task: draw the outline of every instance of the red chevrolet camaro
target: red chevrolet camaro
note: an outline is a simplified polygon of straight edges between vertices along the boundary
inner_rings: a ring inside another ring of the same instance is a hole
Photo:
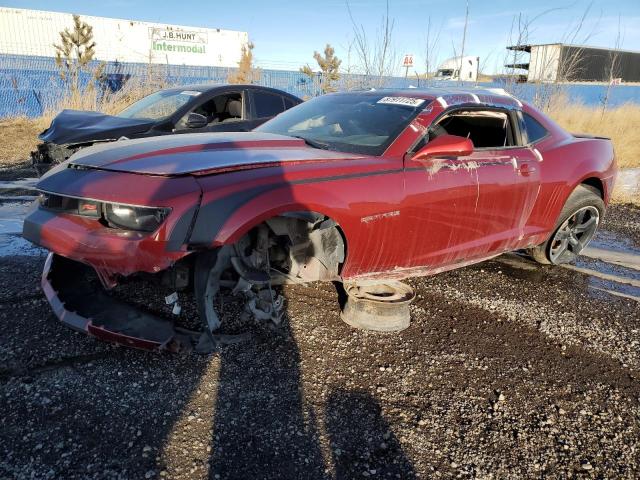
[[[485,260],[505,252],[525,249],[540,263],[557,264],[573,260],[593,237],[609,199],[616,173],[613,146],[608,139],[569,134],[534,108],[501,91],[469,88],[336,93],[315,98],[281,114],[252,132],[183,135],[123,141],[84,149],[42,178],[38,186],[41,196],[24,222],[24,237],[50,251],[41,283],[57,316],[66,324],[104,339],[145,348],[210,348],[221,322],[216,300],[223,287],[245,297],[249,310],[259,319],[275,320],[282,305],[271,285],[318,281],[373,282],[433,274]],[[174,328],[172,320],[141,312],[109,295],[109,290],[133,275],[159,281],[177,292],[192,291],[205,327],[198,335]]]

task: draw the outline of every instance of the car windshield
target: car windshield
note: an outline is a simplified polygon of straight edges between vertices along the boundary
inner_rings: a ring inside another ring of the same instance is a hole
[[[116,115],[120,117],[134,119],[157,120],[161,120],[171,115],[188,102],[194,97],[201,93],[197,91],[182,90],[163,90],[149,95],[134,103]]]
[[[424,108],[425,100],[405,97],[387,96],[382,92],[375,93],[333,94],[326,95],[310,100],[280,114],[256,129],[257,131],[280,134],[302,138],[311,146],[338,151],[380,156],[417,114]]]

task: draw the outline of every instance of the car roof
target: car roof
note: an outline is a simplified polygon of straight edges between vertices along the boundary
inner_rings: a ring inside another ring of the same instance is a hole
[[[162,89],[165,91],[179,91],[186,90],[184,91],[210,92],[217,90],[232,88],[243,89],[253,89],[267,91],[286,95],[290,97],[297,98],[293,95],[285,91],[263,86],[250,84],[192,84],[188,85],[183,85]]]
[[[387,89],[386,88],[355,91],[337,93],[336,95],[378,95],[382,94],[393,97],[403,97],[416,98],[428,100],[437,100],[445,108],[449,105],[453,104],[468,103],[474,103],[490,105],[506,105],[516,107],[522,107],[522,102],[501,88],[492,88],[469,86],[448,86],[444,87],[438,86],[439,87],[417,88],[409,88],[399,89],[395,88]]]

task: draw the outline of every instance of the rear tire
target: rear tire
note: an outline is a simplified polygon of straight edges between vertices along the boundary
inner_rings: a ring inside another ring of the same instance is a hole
[[[588,244],[595,234],[605,212],[605,205],[598,190],[588,185],[579,185],[570,195],[561,212],[552,234],[547,241],[535,247],[528,249],[527,253],[538,263],[547,265],[551,264],[555,265],[572,262]]]

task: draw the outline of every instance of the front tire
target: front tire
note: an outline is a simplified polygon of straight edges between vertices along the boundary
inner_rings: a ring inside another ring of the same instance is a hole
[[[595,234],[605,212],[605,205],[597,189],[586,185],[579,185],[571,194],[562,210],[553,232],[549,239],[542,244],[528,250],[529,255],[538,263],[558,265],[573,262],[591,240]]]

